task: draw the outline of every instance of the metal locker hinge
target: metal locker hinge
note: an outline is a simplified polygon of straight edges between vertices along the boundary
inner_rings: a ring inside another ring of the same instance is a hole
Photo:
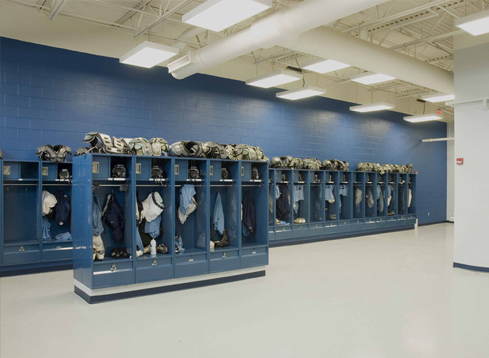
[[[20,253],[21,252],[25,251],[24,247],[22,245],[19,249]]]
[[[157,260],[155,259],[154,261],[153,259],[152,266],[157,266]]]
[[[110,270],[113,272],[117,270],[116,265],[113,263]]]

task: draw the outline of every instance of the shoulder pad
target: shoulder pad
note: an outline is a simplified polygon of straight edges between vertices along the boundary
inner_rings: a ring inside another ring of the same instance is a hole
[[[57,160],[57,156],[56,152],[51,145],[42,145],[38,147],[37,146],[36,155],[42,160],[50,161],[52,162],[56,162]]]
[[[75,152],[75,156],[78,156],[88,154],[90,152],[90,148],[84,147],[79,147]]]
[[[72,153],[71,149],[69,146],[63,145],[55,145],[54,144],[53,149],[56,153],[56,157],[58,162],[65,162],[67,153],[68,154],[71,155]]]

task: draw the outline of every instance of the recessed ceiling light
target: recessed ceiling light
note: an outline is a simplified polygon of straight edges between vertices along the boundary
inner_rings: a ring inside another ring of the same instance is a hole
[[[326,90],[322,88],[318,87],[311,86],[307,86],[302,88],[281,92],[276,94],[276,97],[284,99],[293,100],[297,100],[301,99],[320,95],[326,93]]]
[[[439,113],[431,113],[427,114],[419,115],[404,117],[404,120],[410,122],[414,123],[421,122],[437,120],[441,120],[444,118],[441,112]]]
[[[282,70],[277,71],[248,80],[245,84],[249,85],[264,88],[269,88],[297,81],[302,79],[304,77],[298,73]]]
[[[364,113],[367,112],[371,112],[384,110],[393,109],[395,108],[395,105],[387,102],[380,102],[376,103],[369,104],[354,106],[350,107],[351,112],[352,111]]]
[[[304,63],[302,67],[307,70],[323,74],[331,72],[350,67],[350,65],[339,62],[332,60],[317,59]]]
[[[390,81],[396,79],[395,77],[390,76],[382,74],[369,72],[365,72],[367,73],[363,73],[356,75],[353,76],[349,79],[352,81],[366,85],[369,85],[383,82]]]
[[[156,43],[145,41],[121,57],[120,60],[121,63],[133,65],[148,68],[150,68],[172,57],[173,57],[179,53],[179,49],[175,47],[172,47]]]
[[[182,16],[182,22],[214,31],[219,32],[246,19],[251,17],[272,7],[272,0],[208,0]]]
[[[442,102],[451,101],[455,99],[455,96],[450,94],[437,93],[437,94],[426,95],[422,96],[422,99],[426,101],[434,103],[438,102]]]
[[[461,18],[455,20],[455,26],[471,34],[472,35],[477,36],[482,34],[489,33],[489,10],[484,11],[480,12]]]

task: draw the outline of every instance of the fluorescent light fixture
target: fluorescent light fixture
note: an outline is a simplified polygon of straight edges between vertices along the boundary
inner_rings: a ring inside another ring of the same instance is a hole
[[[369,72],[365,72],[367,73],[363,73],[356,75],[353,76],[349,79],[352,81],[366,85],[369,85],[388,81],[396,79],[395,77],[390,76],[382,74]]]
[[[246,84],[249,85],[264,88],[269,88],[297,81],[302,80],[303,76],[297,73],[283,70],[279,70],[274,72],[251,79],[246,81]]]
[[[332,60],[317,59],[310,61],[306,62],[302,67],[307,70],[322,74],[331,72],[350,67],[350,65],[339,62]]]
[[[145,41],[121,57],[120,60],[121,63],[133,65],[148,68],[150,68],[168,59],[173,57],[179,53],[179,49],[175,47],[172,47],[156,43]]]
[[[182,16],[182,22],[200,27],[214,31],[219,32],[242,21],[268,9],[272,7],[272,0],[208,0]]]
[[[426,95],[422,96],[422,99],[426,101],[434,103],[439,102],[453,101],[455,98],[455,96],[450,94],[437,93],[437,94]]]
[[[376,103],[369,104],[354,106],[350,107],[351,112],[352,111],[364,113],[367,112],[382,111],[380,110],[394,109],[396,105],[386,102],[380,102]]]
[[[281,92],[276,94],[276,97],[284,99],[293,100],[297,100],[301,99],[320,95],[326,93],[326,90],[322,88],[318,87],[311,86],[307,86],[302,88]]]
[[[455,26],[469,33],[474,36],[477,36],[482,34],[489,33],[489,10],[484,11],[480,12],[461,18],[455,20]]]
[[[440,120],[444,118],[440,111],[439,115],[438,113],[431,113],[427,114],[419,115],[404,117],[404,120],[410,122],[414,123],[421,122],[437,120]]]

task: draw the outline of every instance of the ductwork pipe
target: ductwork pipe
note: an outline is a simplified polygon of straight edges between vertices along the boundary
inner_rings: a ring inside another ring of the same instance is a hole
[[[179,42],[174,43],[172,46],[179,48],[180,50],[184,49],[187,45],[185,41],[197,36],[198,35],[207,30],[204,29],[199,27],[193,27],[186,30],[179,36],[178,41]]]
[[[277,12],[255,23],[250,27],[235,34],[213,43],[195,52],[192,63],[173,72],[173,76],[178,79],[182,79],[258,49],[271,47],[276,45],[280,42],[290,40],[302,33],[338,19],[364,10],[382,3],[387,0],[351,0],[337,1],[315,0],[307,0],[294,7]]]
[[[322,27],[306,32],[291,40],[279,41],[277,45],[319,57],[338,61],[373,72],[386,74],[397,78],[401,80],[449,94],[454,94],[454,79],[452,73],[430,64],[365,41],[325,27]]]

